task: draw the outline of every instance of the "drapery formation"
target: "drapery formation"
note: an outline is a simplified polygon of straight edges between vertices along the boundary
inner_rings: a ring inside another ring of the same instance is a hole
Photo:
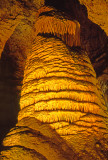
[[[80,25],[77,20],[76,22],[75,20],[73,21],[67,17],[56,10],[52,8],[48,7],[44,7],[40,9],[37,14],[38,18],[38,19],[35,25],[37,35],[39,33],[50,34],[58,37],[62,39],[67,45],[71,47],[74,46],[80,46]]]
[[[36,36],[33,42],[31,51],[27,53],[27,57],[24,72],[24,76],[20,102],[20,111],[18,117],[18,122],[15,128],[13,128],[4,140],[5,150],[1,152],[3,159],[11,158],[16,159],[29,157],[29,160],[37,158],[40,159],[56,160],[67,159],[76,159],[80,156],[83,160],[85,158],[93,159],[102,157],[104,160],[107,152],[101,153],[96,147],[101,147],[100,144],[107,148],[106,141],[105,141],[108,133],[107,124],[108,114],[98,83],[95,72],[86,53],[80,49],[78,47],[80,44],[80,28],[79,23],[63,17],[54,9],[44,8],[45,11],[41,13],[40,11],[37,13],[38,19],[35,25],[36,31]],[[75,48],[70,48],[74,46],[78,46]]]

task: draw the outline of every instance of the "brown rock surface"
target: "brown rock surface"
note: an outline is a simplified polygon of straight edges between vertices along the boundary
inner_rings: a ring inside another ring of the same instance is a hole
[[[96,44],[98,53],[96,53],[96,57],[97,55],[96,59],[93,60],[94,67],[96,70],[98,75],[99,75],[98,79],[99,79],[106,102],[107,107],[108,105],[108,37],[104,38],[106,39],[106,40],[102,42],[102,37],[105,37],[105,35],[103,36],[101,36],[102,34],[101,33],[103,32],[100,32],[100,36],[99,37],[99,33],[96,37],[98,38],[97,45],[95,42],[94,44]],[[108,36],[108,1],[106,0],[90,0],[88,1],[84,0],[79,0],[81,5],[85,5],[87,9],[88,17],[91,21],[100,26],[100,27],[106,34]],[[100,65],[103,69],[103,72],[100,67]],[[99,53],[100,55],[101,56],[97,56]],[[98,42],[100,41],[101,43]],[[91,43],[93,44],[93,42]],[[102,47],[103,45],[103,49]],[[95,33],[94,34],[95,36]],[[90,55],[91,57],[91,54]]]
[[[35,37],[35,33],[34,24],[37,19],[36,15],[37,11],[41,5],[43,5],[44,1],[40,1],[34,0],[30,2],[29,0],[1,0],[0,3],[0,54],[1,58],[0,63],[0,137],[1,135],[0,141],[4,137],[6,132],[17,122],[17,116],[19,109],[19,104],[20,92],[22,83],[24,66],[25,61],[26,57],[26,54],[29,50],[34,37]],[[108,36],[107,38],[108,32],[108,1],[103,0],[88,0],[90,1],[82,0],[64,0],[62,4],[59,0],[51,0],[47,2],[46,0],[46,5],[52,5],[58,9],[60,9],[69,15],[73,19],[77,20],[80,24],[81,28],[81,47],[86,50],[89,56],[94,67],[101,84],[102,90],[106,100],[106,105],[108,102],[108,71],[107,67],[108,59]]]
[[[107,14],[108,16],[107,5],[107,1],[103,0],[104,1],[98,0],[100,1],[95,0],[91,0],[87,1],[83,0],[82,1],[76,0],[63,0],[62,4],[61,5],[60,0],[57,1],[51,0],[50,1],[46,0],[46,5],[50,5],[53,6],[58,9],[63,11],[69,15],[72,18],[76,20],[80,23],[81,29],[81,47],[85,50],[86,50],[97,74],[99,77],[107,66],[108,56],[108,40],[107,33],[108,19]],[[92,15],[92,20],[90,17],[91,13]],[[102,27],[103,23],[105,25]],[[91,9],[91,12],[88,11]],[[90,9],[87,8],[89,7]],[[99,21],[100,23],[97,22]]]
[[[5,1],[0,1],[0,58],[1,56],[0,63],[0,141],[5,135],[9,130],[11,128],[16,124],[17,120],[17,116],[19,109],[19,101],[22,82],[23,76],[24,64],[26,56],[26,52],[30,49],[30,45],[34,35],[33,32],[33,27],[34,23],[36,20],[36,13],[40,6],[43,5],[44,1],[36,1],[34,0],[33,2],[16,0],[3,0]]]
[[[56,8],[63,11],[79,22],[81,27],[81,47],[85,50],[86,50],[92,63],[95,70],[98,78],[99,78],[102,88],[108,83],[108,48],[108,1],[106,0],[81,0],[63,0],[61,5],[61,3],[60,0],[56,1],[52,0],[50,0],[50,2],[47,0],[46,1],[47,6],[48,4],[55,7]],[[108,87],[106,87],[105,96],[106,94],[105,98],[108,94]]]
[[[97,24],[104,30],[107,35],[108,35],[108,0],[87,0],[89,1],[85,0],[79,0],[80,2],[80,4],[85,5],[87,8],[88,14],[88,18],[93,22]]]

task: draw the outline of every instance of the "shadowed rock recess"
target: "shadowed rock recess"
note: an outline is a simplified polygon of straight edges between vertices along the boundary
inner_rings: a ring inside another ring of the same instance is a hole
[[[107,0],[88,0],[90,1],[82,0],[52,0],[0,0],[0,160],[56,160],[108,160],[108,17],[108,4]]]

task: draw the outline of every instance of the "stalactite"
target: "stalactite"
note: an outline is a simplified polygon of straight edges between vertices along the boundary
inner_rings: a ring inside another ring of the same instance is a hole
[[[76,22],[78,21],[68,19],[68,17],[66,17],[66,18],[60,15],[58,15],[57,11],[52,8],[46,7],[47,8],[43,7],[45,8],[40,9],[37,14],[38,18],[37,22],[35,24],[36,32],[37,36],[40,32],[41,35],[42,33],[45,34],[51,34],[58,37],[59,38],[61,38],[67,45],[71,47],[74,46],[80,46],[80,26],[79,22]],[[44,14],[41,15],[41,12],[44,11]],[[50,15],[47,15],[48,14]]]

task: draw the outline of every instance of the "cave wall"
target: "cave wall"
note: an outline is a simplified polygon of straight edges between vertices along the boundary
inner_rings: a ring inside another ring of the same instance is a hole
[[[21,87],[23,78],[24,62],[25,64],[26,54],[30,49],[31,44],[35,35],[35,29],[34,25],[37,18],[37,9],[44,4],[44,1],[31,0],[5,0],[0,2],[0,53],[1,57],[0,64],[0,135],[0,141],[1,141],[10,128],[14,126],[17,121],[17,116],[19,109],[19,102]],[[73,19],[77,20],[81,26],[81,48],[87,51],[96,72],[102,88],[103,94],[106,100],[106,103],[108,103],[108,65],[107,67],[108,57],[108,24],[108,2],[104,0],[103,1],[91,0],[87,1],[83,0],[62,0],[62,4],[60,0],[46,0],[44,5],[50,5],[63,12]]]

